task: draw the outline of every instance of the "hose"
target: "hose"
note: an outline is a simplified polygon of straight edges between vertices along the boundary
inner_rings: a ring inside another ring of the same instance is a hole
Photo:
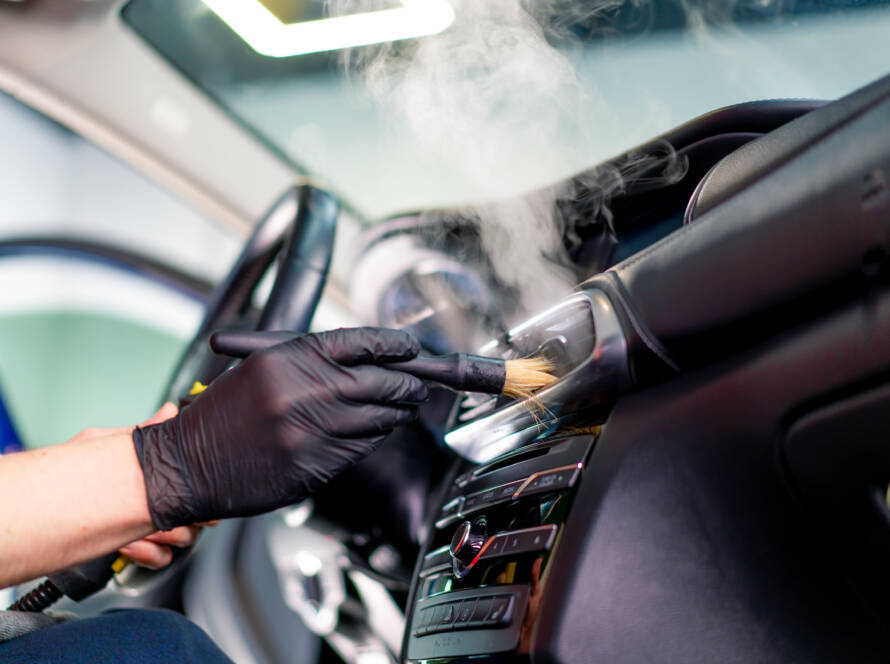
[[[7,610],[14,611],[37,612],[41,612],[53,604],[62,597],[63,593],[52,581],[47,580],[10,605]]]

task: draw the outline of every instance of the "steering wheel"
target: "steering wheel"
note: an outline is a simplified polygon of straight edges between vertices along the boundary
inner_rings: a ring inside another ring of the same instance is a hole
[[[219,329],[244,328],[304,332],[308,330],[326,280],[332,254],[339,205],[332,195],[311,185],[303,185],[287,190],[258,224],[229,273],[212,294],[204,319],[173,374],[166,393],[166,399],[176,402],[187,395],[195,381],[207,384],[227,367],[230,360],[215,355],[209,350],[208,340],[211,333]],[[254,290],[277,256],[279,260],[278,270],[270,295],[258,319],[251,302]]]
[[[285,192],[260,221],[228,274],[212,294],[203,320],[180,360],[167,387],[164,400],[182,404],[187,401],[195,381],[207,385],[231,365],[232,359],[213,354],[207,341],[213,332],[222,329],[286,330],[307,333],[327,278],[332,255],[337,221],[340,207],[333,195],[312,185],[299,185]],[[117,577],[117,587],[127,594],[144,594],[173,577],[189,554],[188,550],[174,549],[174,561],[162,570],[152,571],[130,565],[125,574]],[[254,290],[277,258],[277,272],[270,294],[261,313],[253,306]]]

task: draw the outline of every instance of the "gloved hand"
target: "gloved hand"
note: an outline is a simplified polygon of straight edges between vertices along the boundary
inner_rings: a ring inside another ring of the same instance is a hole
[[[253,515],[299,501],[340,472],[372,452],[395,426],[414,420],[418,405],[427,398],[428,390],[424,382],[405,373],[374,365],[388,361],[412,359],[419,351],[419,343],[407,333],[386,329],[358,328],[311,334],[254,354],[237,367],[220,376],[179,415],[162,423],[134,429],[133,439],[144,474],[150,513],[156,526],[161,530],[220,518]]]

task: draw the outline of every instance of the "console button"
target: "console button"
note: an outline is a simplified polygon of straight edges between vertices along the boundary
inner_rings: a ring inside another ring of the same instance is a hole
[[[429,625],[435,611],[435,608],[425,608],[418,612],[414,622],[414,636],[421,636],[426,635],[429,631]]]
[[[528,551],[539,551],[549,548],[549,540],[553,529],[544,528],[526,532],[522,536],[524,549]]]
[[[475,494],[472,496],[483,503],[495,501],[498,495],[498,487],[486,489]]]
[[[449,569],[451,565],[451,555],[448,547],[446,546],[431,552],[425,556],[420,573],[420,577],[426,577],[436,572]]]
[[[436,622],[435,627],[436,631],[447,630],[451,628],[455,618],[455,603],[450,603],[442,605],[442,612],[437,614],[438,619]]]
[[[450,562],[450,555],[449,548],[445,546],[431,552],[424,557],[424,562],[423,567],[433,567]]]
[[[425,626],[426,633],[432,633],[440,630],[440,623],[445,614],[447,605],[443,604],[425,609],[429,612],[429,620]]]
[[[581,471],[576,464],[546,471],[533,475],[526,485],[522,489],[520,495],[523,496],[539,492],[558,490],[568,488],[573,486]]]
[[[477,599],[476,604],[470,619],[469,626],[472,627],[481,627],[485,625],[485,620],[491,608],[492,601],[492,597],[481,597]]]
[[[456,513],[439,519],[435,523],[435,527],[440,530],[452,524],[460,519],[460,514]]]
[[[472,494],[467,496],[464,502],[462,513],[465,514],[486,505],[487,501],[483,499],[482,494]]]
[[[548,525],[538,527],[502,533],[496,537],[505,539],[501,555],[507,555],[540,551],[549,549],[552,544],[557,527],[556,525]]]
[[[468,599],[463,601],[457,606],[454,624],[455,629],[467,626],[471,620],[476,603],[476,599]]]
[[[499,500],[512,499],[514,494],[522,483],[521,479],[520,481],[514,482],[504,485],[503,485],[496,490],[496,498]]]
[[[441,509],[441,515],[444,516],[456,513],[459,509],[463,500],[463,496],[458,496],[450,501],[443,505]]]
[[[565,483],[568,475],[565,471],[561,471],[554,473],[549,473],[537,477],[528,484],[523,492],[530,492],[539,490],[543,490],[555,488]]]
[[[523,552],[524,548],[524,541],[521,533],[513,532],[509,532],[500,535],[504,540],[503,554],[506,555]]]
[[[487,505],[505,500],[511,499],[514,493],[518,490],[525,480],[519,480],[502,485],[467,495],[461,508],[461,513],[464,514]]]
[[[508,595],[504,595],[494,597],[489,612],[484,621],[484,624],[489,627],[502,627],[510,624],[512,616],[512,596]]]
[[[496,535],[491,540],[491,541],[485,549],[481,558],[490,558],[502,555],[506,539],[505,535]]]
[[[442,506],[440,513],[440,517],[436,522],[436,528],[442,528],[459,519],[459,513],[464,500],[464,496],[458,496]]]

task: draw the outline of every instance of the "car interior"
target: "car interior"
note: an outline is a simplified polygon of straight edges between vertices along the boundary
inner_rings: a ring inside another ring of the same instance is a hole
[[[115,607],[165,607],[187,615],[238,664],[529,662],[886,662],[890,656],[890,143],[890,2],[877,0],[602,3],[493,1],[491,13],[468,1],[333,3],[310,0],[0,0],[0,454],[61,442],[86,426],[132,424],[167,399],[184,406],[234,362],[212,350],[209,337],[219,331],[310,331],[366,325],[406,329],[431,353],[472,352],[507,360],[543,356],[557,380],[525,400],[434,387],[417,423],[399,427],[378,450],[303,502],[263,516],[222,521],[160,572],[130,566],[112,574],[108,557],[91,573],[50,576],[66,596],[53,606],[87,617]],[[306,51],[299,46],[339,8],[354,19],[383,13],[419,21],[421,34]],[[480,33],[471,26],[558,26],[527,42],[510,33],[508,56],[473,51]],[[2,591],[7,604],[33,590],[27,585]],[[384,64],[405,77],[378,80]]]

